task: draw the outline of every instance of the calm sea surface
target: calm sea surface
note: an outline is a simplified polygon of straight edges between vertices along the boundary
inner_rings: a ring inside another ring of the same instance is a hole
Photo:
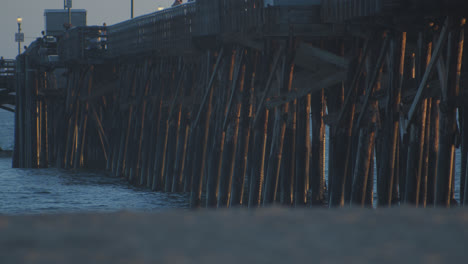
[[[0,214],[31,214],[54,213],[87,212],[109,212],[123,210],[150,211],[158,211],[170,208],[188,208],[188,195],[151,192],[146,189],[131,186],[125,180],[108,177],[105,172],[73,171],[68,171],[56,169],[11,169],[11,158],[0,158]],[[13,142],[14,120],[13,114],[0,110],[0,148],[9,150],[13,149]]]
[[[4,110],[0,109],[0,148],[6,150],[13,150],[14,144],[14,113],[8,112]]]

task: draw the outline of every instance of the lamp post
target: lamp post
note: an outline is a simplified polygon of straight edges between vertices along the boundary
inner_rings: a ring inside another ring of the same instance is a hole
[[[15,41],[18,42],[18,55],[22,54],[21,53],[21,42],[25,41],[24,40],[24,35],[25,34],[21,33],[21,27],[22,19],[23,18],[19,17],[17,19],[18,28],[18,32],[15,36]]]
[[[72,0],[64,0],[64,9],[68,9],[68,22],[70,28],[71,26],[71,12],[72,4]]]
[[[131,19],[135,18],[134,17],[134,0],[131,0]]]

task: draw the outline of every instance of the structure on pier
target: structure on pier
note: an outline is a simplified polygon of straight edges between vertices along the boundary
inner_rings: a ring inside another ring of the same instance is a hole
[[[14,96],[15,88],[15,71],[16,67],[15,64],[15,60],[7,60],[2,57],[0,60],[0,109],[1,109],[13,112],[15,111],[10,106],[15,104],[15,94]]]
[[[71,28],[58,40],[56,54],[44,51],[46,41],[40,40],[17,59],[17,123],[14,166],[23,167],[105,168],[117,177],[124,177],[135,184],[166,192],[191,192],[191,206],[224,207],[246,205],[253,207],[275,203],[299,206],[311,205],[336,207],[346,205],[373,206],[375,180],[379,207],[407,203],[422,207],[433,205],[450,206],[457,202],[468,202],[465,192],[467,181],[468,128],[466,102],[466,59],[464,36],[467,1],[417,0],[198,0],[106,27],[95,26]],[[455,163],[456,153],[460,153],[460,163]]]

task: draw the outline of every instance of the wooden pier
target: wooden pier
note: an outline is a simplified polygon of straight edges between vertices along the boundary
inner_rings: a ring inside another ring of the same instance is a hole
[[[79,27],[68,30],[58,42],[59,60],[51,60],[51,55],[40,52],[44,43],[39,41],[17,58],[17,118],[14,166],[25,168],[100,168],[108,170],[114,177],[124,177],[134,184],[165,192],[189,192],[191,207],[256,207],[277,204],[288,206],[371,207],[375,204],[382,207],[406,204],[420,207],[456,205],[456,190],[461,204],[468,204],[468,185],[467,168],[468,150],[467,65],[464,37],[468,7],[467,1],[377,0],[199,0],[106,27]],[[456,149],[461,149],[460,164],[455,164]],[[374,201],[374,177],[378,200]],[[455,188],[456,178],[461,186]]]

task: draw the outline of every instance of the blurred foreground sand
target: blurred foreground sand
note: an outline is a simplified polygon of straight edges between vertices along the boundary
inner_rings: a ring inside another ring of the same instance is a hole
[[[299,263],[303,262],[316,263],[468,263],[468,210],[417,209],[403,208],[386,210],[346,209],[342,210],[300,209],[287,209],[272,208],[256,210],[240,210],[236,209],[209,211],[175,211],[151,214],[123,212],[112,214],[80,214],[24,216],[0,216],[0,264],[16,263]]]

